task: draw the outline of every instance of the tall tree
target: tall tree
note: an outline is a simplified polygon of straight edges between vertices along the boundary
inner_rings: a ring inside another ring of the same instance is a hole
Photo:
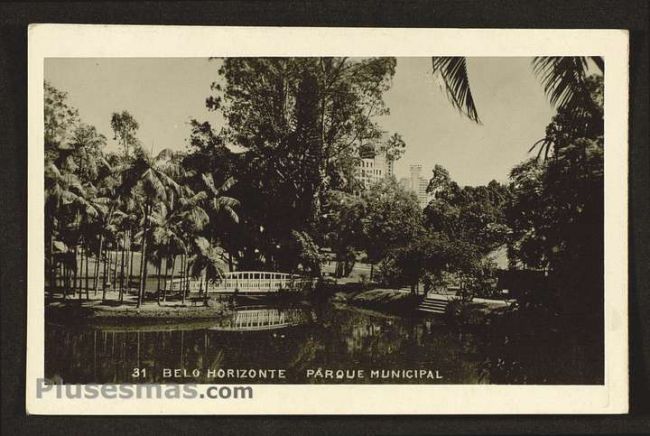
[[[67,93],[57,89],[50,83],[46,81],[44,84],[44,124],[45,158],[47,162],[52,162],[61,167],[60,154],[68,149],[68,142],[76,126],[79,122],[79,117],[78,110],[67,103]]]
[[[372,266],[386,256],[391,250],[407,246],[423,236],[422,215],[417,199],[413,193],[405,190],[393,178],[387,178],[372,186],[361,194],[366,204],[365,216],[361,220],[363,224],[363,245],[369,260]]]
[[[359,196],[339,191],[330,191],[325,208],[326,214],[322,223],[322,229],[324,236],[324,242],[326,246],[331,248],[336,257],[336,273],[337,277],[348,276],[356,260],[355,250],[362,250],[364,246],[364,232],[363,221],[366,211],[366,202]]]
[[[140,234],[141,242],[141,259],[140,282],[137,305],[141,306],[144,294],[147,274],[147,263],[148,257],[147,246],[150,236],[151,229],[150,218],[156,202],[161,201],[169,201],[171,195],[180,195],[183,188],[173,179],[179,176],[182,170],[177,158],[170,150],[164,150],[154,157],[149,156],[144,150],[139,150],[137,156],[131,165],[122,170],[122,182],[120,188],[121,195],[132,195],[136,192],[142,195],[144,201],[143,210],[142,230]]]
[[[220,79],[212,85],[216,93],[207,99],[209,108],[221,110],[229,125],[219,134],[226,142],[238,145],[246,151],[235,160],[237,177],[240,182],[235,195],[247,201],[242,213],[242,225],[248,229],[249,241],[243,243],[244,247],[254,245],[261,258],[270,259],[277,256],[279,244],[282,257],[291,256],[290,249],[296,231],[315,234],[314,229],[322,217],[322,206],[329,189],[351,190],[351,183],[354,179],[354,162],[361,144],[381,137],[383,133],[377,126],[375,118],[388,112],[382,98],[383,93],[389,88],[395,67],[395,60],[391,58],[353,60],[346,58],[233,58],[223,60],[219,70]],[[261,226],[265,232],[254,232]],[[256,253],[252,248],[243,252]]]
[[[427,227],[433,232],[439,232],[443,233],[452,240],[469,244],[482,255],[486,255],[507,242],[509,232],[504,213],[511,197],[508,187],[494,181],[484,186],[466,186],[461,188],[457,183],[452,180],[447,170],[439,165],[435,165],[427,190],[432,195],[432,199],[424,210],[425,222]]]
[[[111,117],[111,127],[114,133],[114,139],[117,140],[123,151],[124,157],[131,157],[135,154],[136,150],[140,145],[137,136],[139,125],[135,118],[127,111],[123,111],[120,113],[114,112]]]

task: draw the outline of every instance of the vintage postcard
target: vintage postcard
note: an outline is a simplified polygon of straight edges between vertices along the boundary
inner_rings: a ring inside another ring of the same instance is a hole
[[[628,34],[621,30],[519,30],[121,26],[35,24],[29,28],[29,229],[27,411],[31,414],[445,414],[626,413],[628,406],[627,290],[627,174]]]

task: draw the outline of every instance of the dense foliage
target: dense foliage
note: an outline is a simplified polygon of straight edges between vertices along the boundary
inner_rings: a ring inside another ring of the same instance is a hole
[[[218,70],[219,77],[212,87],[214,93],[207,100],[208,107],[221,111],[228,124],[218,132],[212,132],[207,124],[196,124],[203,129],[200,133],[214,144],[235,144],[245,151],[234,157],[221,148],[219,152],[228,160],[238,182],[232,191],[242,202],[240,227],[233,231],[239,244],[231,253],[245,268],[260,267],[269,264],[281,270],[305,268],[318,272],[318,263],[314,247],[325,243],[322,229],[327,203],[333,190],[351,193],[358,187],[354,171],[362,146],[370,143],[397,149],[404,146],[398,134],[384,140],[385,134],[377,125],[375,118],[389,113],[381,96],[389,88],[395,69],[395,59],[379,58],[356,60],[345,58],[233,58],[222,60]],[[300,252],[304,250],[313,252],[307,259]]]
[[[94,291],[119,284],[120,292],[130,289],[132,276],[139,276],[139,302],[145,297],[148,262],[165,281],[168,276],[215,278],[223,268],[299,271],[320,276],[324,250],[335,257],[337,277],[349,274],[356,261],[365,260],[372,266],[371,279],[384,285],[435,288],[453,278],[472,293],[481,292],[495,276],[489,255],[507,245],[511,267],[545,271],[564,284],[562,299],[590,311],[601,286],[595,279],[593,264],[580,259],[602,259],[603,100],[601,76],[583,76],[559,108],[538,147],[538,155],[513,168],[508,187],[495,181],[483,186],[459,186],[442,166],[436,164],[428,185],[429,203],[422,211],[415,197],[390,177],[366,188],[356,179],[359,159],[382,153],[390,160],[399,159],[407,145],[399,134],[381,131],[377,118],[389,113],[382,96],[390,87],[396,64],[393,58],[234,58],[215,61],[217,75],[205,104],[221,113],[227,123],[217,129],[207,122],[193,121],[189,148],[182,152],[163,151],[152,157],[140,146],[136,117],[125,111],[113,113],[110,124],[120,149],[115,153],[105,152],[106,138],[80,120],[77,111],[67,103],[65,93],[45,84],[46,251],[49,282],[55,284],[57,266],[68,290],[82,289],[79,277],[92,278]],[[536,61],[540,74],[562,66],[577,67],[583,64]],[[437,66],[462,66],[461,60]],[[103,283],[97,281],[102,267]]]
[[[548,127],[545,141],[551,148],[549,159],[531,159],[514,168],[511,174],[511,188],[514,200],[506,212],[513,232],[509,249],[509,255],[512,265],[549,270],[555,280],[562,283],[561,289],[556,284],[557,291],[571,311],[593,312],[602,307],[603,241],[603,157],[604,149],[603,136],[602,76],[588,77],[586,91],[590,98],[577,109],[559,110]],[[569,296],[566,292],[577,293]]]

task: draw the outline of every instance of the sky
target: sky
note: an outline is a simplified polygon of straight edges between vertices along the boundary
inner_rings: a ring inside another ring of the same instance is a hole
[[[400,133],[406,143],[406,151],[395,167],[396,177],[407,177],[410,164],[422,164],[422,175],[427,178],[436,163],[442,165],[460,185],[479,185],[494,180],[505,182],[512,167],[528,157],[528,149],[544,135],[544,131],[554,112],[532,70],[530,58],[469,58],[468,63],[469,80],[482,124],[473,123],[451,106],[442,88],[432,78],[430,58],[397,58],[396,71],[391,88],[383,97],[391,113],[376,120],[388,134]],[[167,148],[180,151],[187,146],[190,131],[189,120],[209,121],[217,130],[224,121],[220,115],[205,108],[205,99],[211,93],[210,85],[217,77],[218,62],[199,58],[58,58],[45,61],[45,79],[58,89],[67,92],[69,103],[78,109],[83,122],[94,126],[108,138],[108,151],[117,149],[109,123],[113,112],[129,111],[140,124],[139,137],[146,148],[154,152]]]

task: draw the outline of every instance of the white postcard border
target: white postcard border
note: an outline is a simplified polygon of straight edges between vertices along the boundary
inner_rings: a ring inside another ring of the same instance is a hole
[[[29,27],[28,38],[28,283],[26,407],[29,414],[265,414],[585,414],[626,413],[628,409],[628,262],[627,197],[628,157],[628,32],[623,30],[534,30],[253,27],[212,27],[36,24]],[[243,400],[74,400],[36,399],[36,380],[44,374],[44,212],[43,99],[44,57],[152,57],[315,56],[346,56],[603,56],[605,61],[605,382],[603,386],[477,385],[253,385],[255,398]]]

